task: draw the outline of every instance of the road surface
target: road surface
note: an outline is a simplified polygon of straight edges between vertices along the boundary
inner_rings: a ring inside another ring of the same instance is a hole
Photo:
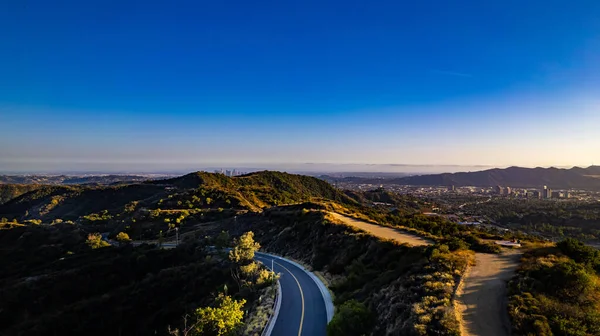
[[[520,250],[512,250],[501,254],[490,254],[476,253],[476,265],[471,268],[465,279],[465,283],[462,293],[457,297],[459,311],[461,312],[463,329],[462,335],[467,336],[479,335],[484,336],[510,336],[510,323],[507,311],[507,290],[506,285],[514,273],[519,263]]]
[[[375,236],[386,239],[392,239],[403,243],[407,243],[414,246],[419,246],[430,245],[433,243],[428,240],[412,234],[404,232],[400,230],[389,227],[379,225],[370,223],[350,217],[339,214],[338,213],[330,212],[332,216],[348,225],[356,227]]]
[[[303,270],[292,264],[280,258],[270,256],[265,254],[257,253],[254,258],[269,267],[274,267],[274,271],[280,275],[280,281],[282,293],[282,298],[281,307],[271,335],[275,336],[326,336],[327,316],[324,299],[319,288],[312,278]]]

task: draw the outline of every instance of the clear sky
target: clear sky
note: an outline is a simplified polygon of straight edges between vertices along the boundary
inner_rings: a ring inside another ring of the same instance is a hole
[[[113,168],[135,170],[259,164],[269,166],[320,163],[527,166],[585,166],[600,162],[600,0],[385,1],[213,1],[68,1],[4,0],[0,5],[0,170],[99,169]]]

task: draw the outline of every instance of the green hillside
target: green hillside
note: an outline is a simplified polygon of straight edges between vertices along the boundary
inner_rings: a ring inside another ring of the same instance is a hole
[[[349,202],[349,198],[326,182],[316,178],[308,176],[269,171],[263,171],[237,177],[228,177],[222,174],[217,174],[202,172],[191,173],[184,176],[172,179],[149,182],[153,184],[172,185],[185,190],[200,189],[210,191],[220,191],[231,197],[236,198],[240,206],[252,209],[288,204],[319,198],[338,201]]]
[[[60,221],[70,221],[100,232],[113,232],[124,231],[137,239],[147,239],[156,238],[160,231],[169,231],[177,227],[189,227],[196,224],[230,218],[241,213],[250,212],[259,212],[263,209],[275,206],[294,204],[309,201],[327,200],[351,205],[359,203],[325,182],[312,177],[276,172],[264,171],[237,177],[228,177],[224,175],[202,172],[191,173],[180,177],[164,180],[150,181],[145,183],[114,186],[40,186],[0,205],[0,218],[22,222],[31,220],[49,223]]]
[[[29,192],[37,189],[41,187],[40,185],[30,184],[31,185],[23,184],[0,184],[0,204],[5,203],[19,196]]]

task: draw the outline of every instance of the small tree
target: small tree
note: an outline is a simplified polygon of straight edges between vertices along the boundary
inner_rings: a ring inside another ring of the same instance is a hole
[[[102,239],[102,236],[98,233],[93,233],[89,234],[87,239],[86,241],[87,245],[91,247],[93,249],[110,246],[110,244]]]
[[[127,233],[123,232],[119,232],[116,236],[116,240],[123,243],[130,242],[131,240]]]
[[[253,260],[256,251],[260,248],[260,244],[254,241],[254,233],[250,231],[245,233],[234,241],[234,247],[229,253],[229,258],[233,264],[231,271],[232,276],[240,289],[245,286],[252,287],[259,269],[259,266]]]
[[[206,307],[197,309],[195,313],[197,321],[192,331],[191,335],[211,335],[220,336],[231,335],[241,327],[244,314],[243,307],[247,300],[233,300],[231,297],[221,293],[216,299],[217,305],[216,307]]]
[[[234,240],[234,248],[230,251],[229,255],[229,259],[233,262],[237,264],[243,265],[252,262],[255,252],[260,249],[260,244],[254,241],[254,233],[251,231],[245,233],[241,236]]]

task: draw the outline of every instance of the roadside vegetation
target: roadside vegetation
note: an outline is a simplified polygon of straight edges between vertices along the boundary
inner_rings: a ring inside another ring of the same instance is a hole
[[[170,335],[169,331],[184,330],[187,323],[186,335],[224,335],[242,331],[245,324],[255,313],[259,299],[274,279],[272,274],[259,265],[251,270],[240,271],[242,286],[233,278],[231,272],[251,263],[244,259],[231,260],[227,253],[211,250],[206,246],[213,246],[216,238],[209,237],[184,245],[177,249],[165,250],[147,245],[136,247],[126,244],[119,247],[111,246],[98,234],[87,234],[72,224],[57,224],[50,226],[26,225],[0,230],[0,290],[0,334],[13,335],[82,334],[91,335],[140,334]],[[248,239],[238,241],[235,246],[243,251],[244,258],[252,255],[245,247],[258,248],[248,233]],[[223,237],[225,246],[232,246],[231,238]]]
[[[522,259],[522,264],[509,286],[509,313],[512,319],[514,335],[566,335],[600,335],[600,252],[574,239],[569,238],[553,246],[533,249],[525,254]]]
[[[335,297],[335,303],[338,308],[333,324],[329,331],[331,335],[360,335],[364,334],[381,335],[412,334],[419,335],[459,335],[459,329],[453,305],[453,296],[459,280],[470,261],[472,252],[461,248],[453,251],[446,245],[442,244],[426,247],[412,247],[392,241],[382,240],[348,226],[326,220],[326,212],[313,208],[308,204],[283,207],[259,214],[242,216],[229,230],[233,236],[249,230],[255,232],[256,238],[267,251],[287,256],[300,261],[327,278]]]

